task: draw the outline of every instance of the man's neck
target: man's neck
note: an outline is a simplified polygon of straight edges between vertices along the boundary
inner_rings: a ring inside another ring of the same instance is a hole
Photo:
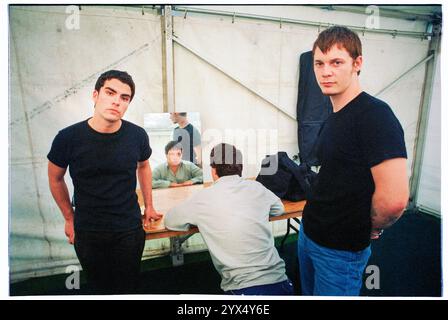
[[[173,172],[174,176],[175,175],[177,171],[180,166],[180,164],[175,166],[174,166],[168,164],[169,169]]]
[[[107,121],[104,119],[97,117],[95,115],[87,121],[91,128],[92,128],[96,131],[102,133],[113,133],[117,131],[121,128],[122,122],[121,120],[116,121],[112,122]]]
[[[182,120],[178,121],[178,123],[179,127],[183,129],[184,128],[189,124],[188,120]]]
[[[348,88],[342,93],[338,95],[330,96],[330,99],[332,103],[333,108],[333,112],[337,112],[344,108],[345,106],[362,92],[359,82],[356,82],[354,85]]]

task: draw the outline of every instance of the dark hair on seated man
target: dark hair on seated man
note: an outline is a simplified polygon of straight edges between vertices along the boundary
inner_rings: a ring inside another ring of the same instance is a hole
[[[216,169],[216,174],[220,177],[234,175],[242,176],[243,165],[242,162],[242,155],[241,151],[237,149],[232,145],[223,143],[217,145],[211,150],[210,159],[210,166]]]
[[[173,149],[180,150],[182,151],[182,145],[177,141],[169,141],[165,147],[165,154],[167,155],[169,151]]]
[[[100,75],[96,82],[95,86],[95,90],[99,92],[101,88],[104,85],[105,81],[112,79],[116,79],[130,86],[131,92],[131,96],[130,100],[132,101],[133,98],[135,93],[135,84],[132,78],[128,73],[124,71],[114,70],[109,70]]]

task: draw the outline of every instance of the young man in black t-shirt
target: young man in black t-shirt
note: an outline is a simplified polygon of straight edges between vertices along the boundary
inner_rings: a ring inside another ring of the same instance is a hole
[[[111,70],[102,74],[97,81],[93,92],[94,112],[93,117],[68,127],[60,131],[55,138],[48,156],[48,171],[50,190],[65,219],[65,232],[70,244],[74,244],[76,253],[84,271],[86,272],[89,289],[93,293],[101,294],[124,293],[132,293],[136,288],[145,240],[145,232],[142,226],[142,217],[136,194],[136,173],[137,173],[145,203],[144,224],[148,224],[150,219],[157,219],[161,217],[152,206],[151,170],[148,159],[151,154],[149,139],[144,129],[122,119],[135,93],[135,85],[130,75],[123,71]],[[73,210],[64,176],[68,167],[74,185]]]
[[[313,47],[314,72],[322,92],[330,97],[333,107],[333,112],[325,122],[318,140],[318,156],[321,166],[318,176],[303,212],[303,227],[300,233],[298,247],[302,294],[307,295],[354,296],[359,294],[362,284],[363,273],[370,255],[370,239],[379,239],[384,229],[391,226],[401,215],[406,207],[409,195],[406,167],[406,152],[403,129],[389,106],[384,102],[362,91],[358,77],[363,63],[361,43],[357,34],[344,27],[334,26],[320,33]]]

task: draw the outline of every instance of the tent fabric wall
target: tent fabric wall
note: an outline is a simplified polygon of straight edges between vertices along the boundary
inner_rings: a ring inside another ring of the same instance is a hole
[[[65,265],[78,264],[73,248],[67,244],[63,229],[63,219],[49,192],[46,171],[46,156],[53,138],[60,129],[89,117],[92,113],[91,96],[95,80],[101,72],[113,68],[129,71],[136,83],[136,95],[125,118],[143,126],[144,113],[163,112],[162,55],[161,17],[154,11],[148,9],[143,16],[140,7],[82,6],[80,30],[67,30],[65,23],[67,16],[64,6],[12,6],[10,10],[10,137],[11,142],[10,175],[10,271],[12,281],[34,276],[65,272]],[[247,177],[256,176],[262,158],[268,153],[285,151],[291,156],[298,153],[296,113],[299,54],[309,50],[319,31],[316,27],[284,23],[280,28],[279,23],[242,19],[232,22],[232,18],[196,14],[173,16],[173,35],[261,94],[284,111],[280,111],[177,43],[173,43],[175,106],[178,111],[201,112],[205,161],[212,144],[219,139],[236,144],[247,155],[243,175]],[[406,37],[367,33],[361,36],[364,47],[364,65],[361,75],[361,82],[366,91],[374,95],[427,55],[429,41]],[[405,138],[409,157],[408,166],[410,175],[425,68],[421,66],[379,97],[389,103],[405,129]],[[254,6],[250,7],[218,7],[212,8],[343,24],[348,20],[353,24],[364,25],[366,16],[353,13],[331,12],[300,6]],[[384,18],[381,26],[385,28],[424,31],[424,23]],[[146,242],[145,253],[146,257],[169,252],[169,239]],[[186,251],[205,249],[200,234],[187,240]],[[274,233],[278,235],[284,232],[284,222],[273,224]],[[204,170],[206,182],[211,179],[209,171]],[[66,180],[71,192],[71,182],[67,176]]]

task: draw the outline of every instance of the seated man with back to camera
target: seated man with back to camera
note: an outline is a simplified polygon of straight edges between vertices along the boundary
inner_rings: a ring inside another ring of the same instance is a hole
[[[169,229],[180,231],[187,231],[192,224],[197,226],[209,250],[215,267],[222,278],[221,287],[227,294],[242,295],[293,295],[293,287],[285,272],[285,264],[276,250],[269,220],[269,215],[281,215],[284,211],[284,206],[279,198],[257,181],[246,180],[241,177],[243,168],[241,152],[231,145],[227,144],[219,144],[212,149],[210,157],[211,172],[214,182],[212,186],[199,191],[186,201],[168,211],[165,216],[165,226]]]
[[[202,170],[197,166],[195,164],[188,161],[182,160],[182,147],[180,143],[176,141],[170,141],[165,147],[165,153],[167,161],[155,167],[152,177],[152,185],[153,189],[186,186],[195,184],[199,184],[203,182],[203,177]]]

